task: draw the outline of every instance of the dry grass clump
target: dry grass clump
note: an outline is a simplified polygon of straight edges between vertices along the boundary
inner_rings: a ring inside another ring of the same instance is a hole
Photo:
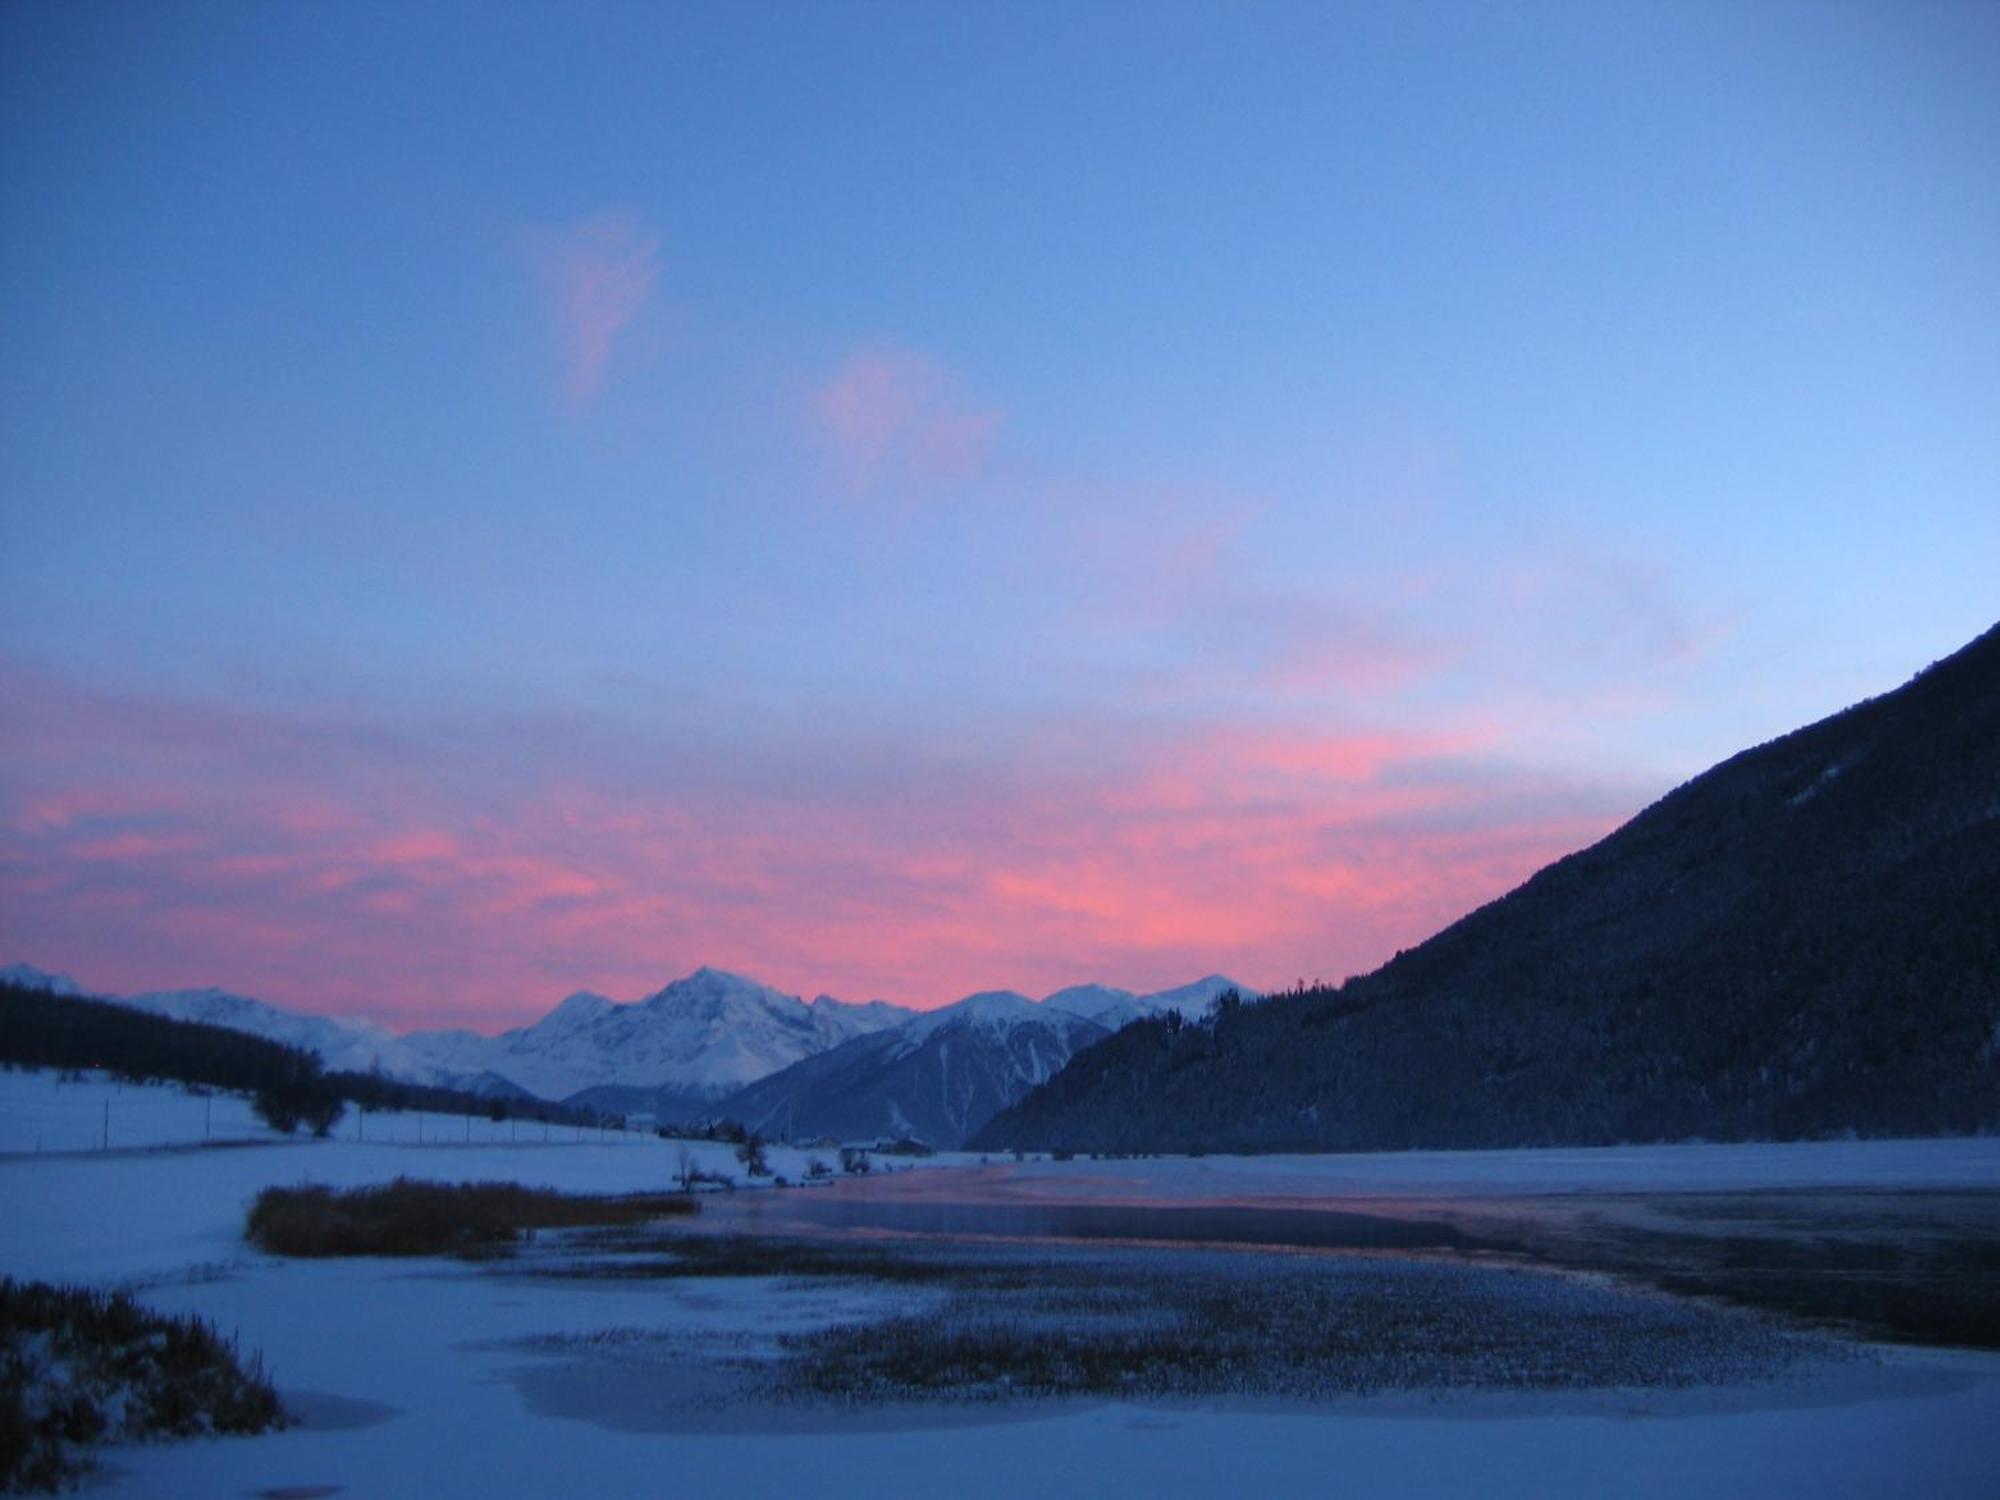
[[[695,1200],[683,1194],[604,1196],[573,1195],[506,1182],[447,1184],[400,1178],[388,1184],[345,1190],[316,1186],[267,1188],[258,1194],[247,1219],[246,1236],[271,1253],[297,1257],[454,1255],[477,1256],[499,1253],[534,1229],[639,1224],[662,1217],[695,1213]]]
[[[199,1318],[166,1316],[142,1307],[126,1294],[0,1278],[0,1490],[57,1489],[83,1471],[85,1450],[97,1442],[218,1433],[256,1433],[284,1423],[286,1416],[258,1358],[240,1362],[236,1347]]]

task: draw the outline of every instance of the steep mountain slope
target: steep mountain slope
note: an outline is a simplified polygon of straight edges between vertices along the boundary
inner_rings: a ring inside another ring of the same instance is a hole
[[[796,1139],[827,1136],[846,1140],[911,1136],[935,1146],[954,1147],[1000,1110],[1060,1070],[1078,1049],[1099,1041],[1133,1018],[1183,1011],[1198,1014],[1219,994],[1237,987],[1219,975],[1152,996],[1096,985],[1071,987],[1037,1002],[1011,991],[985,992],[907,1020],[894,1029],[857,1039],[765,1078],[720,1103],[716,1110],[768,1134]]]
[[[827,1136],[845,1140],[911,1136],[934,1146],[955,1147],[974,1129],[1039,1082],[1055,1074],[1077,1049],[1110,1035],[1103,1026],[1067,1011],[1046,1008],[1018,994],[990,991],[922,1015],[894,1029],[858,1038],[790,1067],[722,1101],[717,1111],[767,1134],[799,1139]]]
[[[979,1148],[1346,1149],[1785,1137],[1832,1132],[1928,1134],[2000,1127],[2000,626],[1898,690],[1726,761],[1667,796],[1622,828],[1362,979],[1232,1009],[1207,1026],[1145,1021],[1082,1053],[1056,1079],[976,1134]]]

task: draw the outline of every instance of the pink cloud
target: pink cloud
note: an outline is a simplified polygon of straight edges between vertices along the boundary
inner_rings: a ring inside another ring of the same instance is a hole
[[[911,351],[881,348],[854,353],[812,395],[810,409],[813,423],[835,458],[844,482],[859,494],[881,489],[953,484],[975,475],[982,465],[1003,417],[996,409],[975,407],[966,400],[959,381],[935,361]]]
[[[1414,588],[1405,578],[1370,576],[1364,588],[1318,577],[1307,582],[1275,576],[1268,546],[1257,545],[1264,509],[1248,501],[1193,489],[1137,491],[1104,488],[1064,490],[1066,535],[1061,553],[1079,573],[1077,623],[1101,638],[1128,643],[1141,657],[1129,680],[1136,701],[1162,703],[1233,701],[1243,707],[1350,701],[1396,693],[1441,676],[1464,664],[1465,649],[1419,621]]]
[[[911,743],[862,747],[896,790],[781,768],[762,780],[725,748],[714,765],[640,745],[632,758],[681,771],[639,776],[565,752],[560,783],[532,773],[552,752],[527,734],[509,735],[491,780],[468,779],[461,728],[385,740],[238,713],[180,741],[172,799],[125,795],[161,773],[151,735],[164,706],[99,697],[42,722],[86,726],[89,761],[57,726],[0,790],[0,957],[42,963],[114,990],[215,982],[284,1002],[406,1023],[500,1025],[526,1020],[578,985],[632,997],[703,961],[742,969],[789,989],[933,1004],[994,984],[1038,990],[1089,977],[1132,985],[1171,984],[1217,968],[1262,985],[1366,969],[1608,828],[1652,791],[1580,783],[1491,763],[1480,733],[1186,726],[1088,764],[1063,753],[1031,753],[983,764]],[[99,809],[89,820],[48,816],[56,809]]]
[[[646,308],[661,270],[661,241],[627,214],[610,213],[580,223],[556,239],[541,255],[561,364],[561,389],[567,402],[586,406],[602,391],[610,375],[620,338]]]
[[[387,865],[402,866],[455,860],[461,851],[458,840],[446,830],[430,828],[401,831],[376,841],[368,851],[373,859]]]
[[[96,819],[128,819],[178,811],[187,806],[185,795],[158,787],[69,787],[29,800],[17,810],[13,823],[23,832],[39,833],[65,829],[80,822]]]
[[[70,855],[78,859],[102,861],[126,861],[186,853],[203,847],[206,841],[198,831],[183,830],[167,833],[127,832],[105,837],[73,840],[66,846]]]

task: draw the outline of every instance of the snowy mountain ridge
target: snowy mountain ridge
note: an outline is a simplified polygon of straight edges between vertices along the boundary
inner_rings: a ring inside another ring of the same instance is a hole
[[[855,1039],[764,1078],[724,1100],[717,1109],[755,1129],[783,1137],[827,1136],[844,1139],[911,1136],[937,1147],[956,1147],[994,1116],[1061,1071],[1073,1056],[1136,1018],[1173,1011],[1197,1019],[1225,992],[1251,993],[1222,975],[1211,975],[1185,986],[1144,996],[1097,984],[1068,987],[1037,1001],[1015,991],[987,991],[912,1017],[899,1026]]]
[[[25,963],[15,963],[0,969],[0,983],[16,985],[25,988],[43,990],[59,996],[81,996],[84,992],[74,979],[67,975],[50,972]]]
[[[1012,991],[982,992],[927,1013],[876,1001],[856,1005],[823,994],[808,1002],[740,975],[705,966],[638,1001],[621,1003],[590,991],[572,993],[534,1023],[491,1036],[457,1028],[395,1034],[379,1024],[295,1012],[216,988],[160,991],[107,999],[157,1014],[235,1029],[315,1052],[331,1071],[378,1072],[403,1081],[486,1092],[511,1087],[554,1101],[597,1089],[645,1090],[688,1100],[716,1101],[802,1062],[866,1037],[882,1036],[885,1054],[906,1057],[938,1037],[963,1037],[959,1052],[970,1055],[983,1037],[1012,1059],[997,1073],[999,1092],[1012,1095],[1016,1075],[1040,1083],[1076,1050],[1137,1016],[1172,1008],[1195,1014],[1232,983],[1218,975],[1148,997],[1101,985],[1074,986],[1037,1001]],[[60,994],[83,994],[73,980],[19,963],[0,971],[0,980]]]

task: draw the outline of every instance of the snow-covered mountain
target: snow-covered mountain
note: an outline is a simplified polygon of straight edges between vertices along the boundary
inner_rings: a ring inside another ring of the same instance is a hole
[[[624,1005],[588,991],[572,994],[532,1025],[489,1036],[462,1029],[393,1033],[376,1024],[294,1012],[218,989],[173,990],[104,999],[162,1015],[242,1031],[317,1053],[331,1071],[379,1072],[402,1081],[502,1094],[518,1091],[557,1101],[585,1091],[613,1091],[626,1097],[591,1101],[619,1108],[634,1106],[636,1093],[661,1094],[682,1101],[711,1101],[770,1073],[859,1036],[907,1021],[914,1012],[878,1001],[853,1005],[822,994],[809,1003],[738,975],[705,967],[640,1001]],[[15,965],[0,974],[13,983],[63,994],[83,993],[73,981],[26,965]]]
[[[649,1109],[667,1119],[727,1112],[765,1129],[856,1137],[913,1134],[934,1144],[952,1144],[1061,1068],[1072,1054],[1136,1018],[1172,1009],[1195,1017],[1234,982],[1215,975],[1177,989],[1144,996],[1103,985],[1074,986],[1037,1001],[1010,991],[985,992],[923,1014],[879,1001],[853,1005],[823,994],[808,1002],[739,975],[704,967],[641,1000],[624,1004],[591,992],[572,993],[534,1024],[491,1036],[462,1029],[395,1034],[376,1024],[298,1013],[215,988],[163,991],[110,999],[157,1014],[239,1030],[317,1053],[331,1071],[380,1072],[391,1079],[500,1095],[518,1092],[621,1112]],[[69,978],[19,964],[0,971],[0,980],[68,995],[82,992]]]
[[[388,1029],[367,1021],[347,1021],[287,1010],[213,987],[150,992],[127,996],[91,996],[174,1019],[224,1027],[317,1053],[329,1070],[363,1072],[375,1069],[404,1081],[470,1088],[480,1069],[433,1068]],[[0,970],[0,981],[69,996],[89,996],[71,977],[16,963]]]
[[[542,1097],[560,1100],[597,1087],[661,1091],[696,1099],[716,1099],[744,1085],[857,1036],[909,1019],[911,1011],[877,1002],[858,1006],[822,996],[809,1003],[744,977],[704,967],[640,1001],[624,1005],[590,993],[573,994],[534,1025],[489,1038],[465,1032],[414,1033],[401,1040],[426,1064],[441,1069],[491,1071]]]
[[[40,969],[26,963],[16,963],[0,968],[0,983],[18,986],[22,988],[42,990],[60,996],[80,996],[84,993],[79,985],[69,976]]]
[[[455,1073],[435,1072],[422,1067],[397,1036],[373,1022],[340,1020],[284,1010],[258,1000],[212,988],[152,992],[115,998],[121,1004],[176,1019],[242,1031],[318,1054],[328,1070],[364,1072],[374,1069],[406,1081],[461,1086],[466,1080]]]
[[[1199,1020],[1222,994],[1234,990],[1249,999],[1255,992],[1220,974],[1211,974],[1190,984],[1142,996],[1100,984],[1079,985],[1060,990],[1046,997],[1042,1004],[1085,1017],[1114,1031],[1134,1020],[1175,1010],[1188,1020]]]
[[[717,1111],[769,1135],[800,1139],[824,1136],[846,1140],[910,1136],[937,1147],[956,1147],[988,1120],[1061,1070],[1073,1055],[1135,1018],[1174,1010],[1197,1016],[1223,991],[1242,988],[1219,975],[1177,989],[1144,996],[1101,985],[1072,986],[1038,1002],[1012,991],[982,992],[806,1059],[749,1086],[718,1104]]]

